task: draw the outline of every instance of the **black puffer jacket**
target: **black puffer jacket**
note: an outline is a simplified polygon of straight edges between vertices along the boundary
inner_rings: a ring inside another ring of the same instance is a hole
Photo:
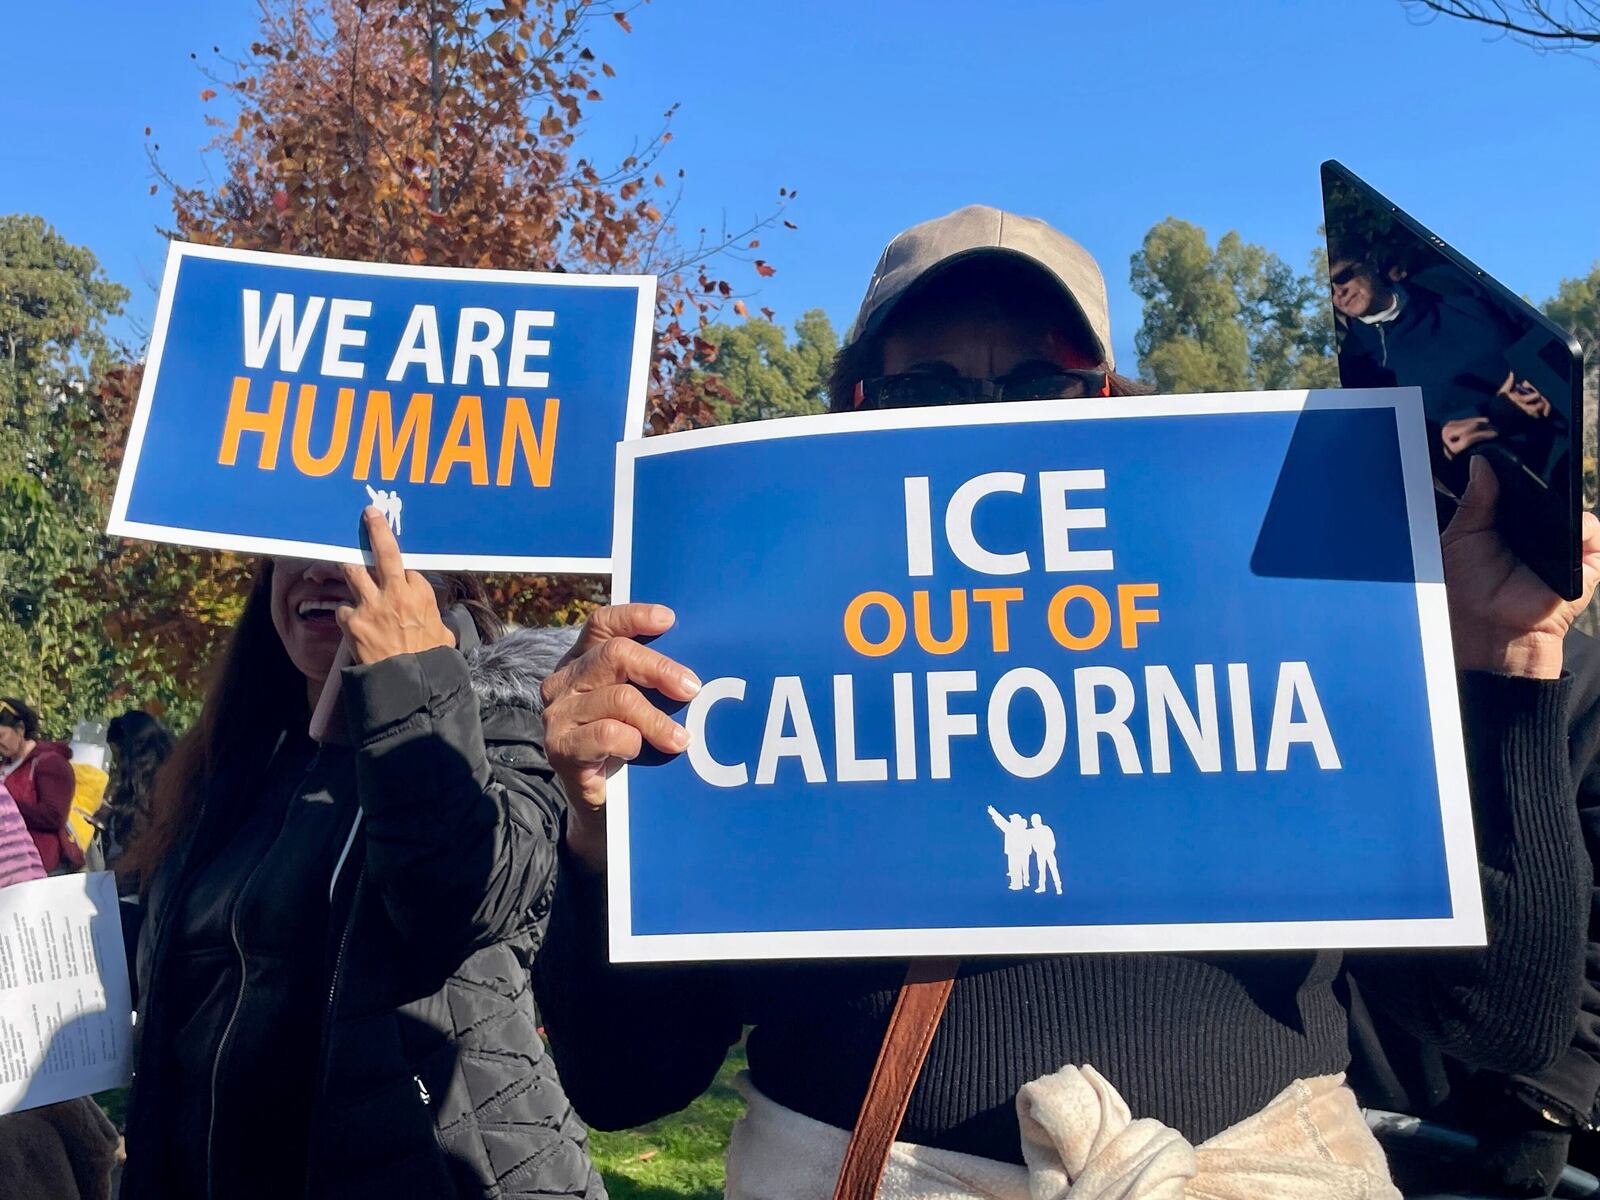
[[[519,631],[488,646],[434,650],[349,669],[342,679],[350,749],[322,749],[292,773],[287,818],[262,863],[274,878],[214,900],[229,907],[237,964],[224,959],[222,997],[201,993],[196,1017],[194,961],[173,929],[208,909],[206,864],[225,841],[229,804],[210,794],[200,818],[152,884],[138,951],[141,1047],[129,1120],[124,1200],[165,1200],[174,1179],[201,1180],[217,1200],[249,1190],[249,1158],[293,1152],[271,1144],[250,1108],[267,1089],[260,1079],[229,1078],[228,1040],[285,1018],[273,971],[245,959],[275,934],[257,914],[272,907],[257,896],[314,862],[321,874],[304,885],[326,893],[326,935],[319,962],[320,1012],[290,1028],[316,1030],[316,1059],[299,1065],[316,1082],[290,1090],[306,1107],[306,1196],[344,1199],[605,1197],[588,1155],[586,1130],[573,1113],[538,1034],[528,975],[552,901],[562,801],[543,751],[537,684],[562,650],[542,631]],[[207,1129],[174,1118],[193,1102],[194,1063],[213,1074]],[[238,786],[271,790],[271,770]],[[196,1154],[223,1165],[196,1170]]]

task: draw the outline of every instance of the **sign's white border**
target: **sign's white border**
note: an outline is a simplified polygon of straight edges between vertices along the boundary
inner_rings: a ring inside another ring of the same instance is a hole
[[[174,240],[170,243],[147,360],[107,526],[107,534],[252,554],[277,554],[356,564],[367,560],[359,548],[285,539],[240,535],[127,520],[127,511],[159,374],[173,298],[182,261],[185,257],[208,258],[317,272],[577,287],[616,287],[637,289],[634,341],[624,421],[624,441],[643,436],[657,281],[653,275],[590,275],[391,264],[279,254],[186,243]],[[612,561],[606,556],[413,554],[404,555],[408,568],[589,573],[609,573]]]
[[[627,767],[608,780],[608,890],[612,962],[652,962],[831,957],[963,956],[1152,951],[1156,952],[1482,946],[1486,939],[1438,532],[1420,390],[1411,388],[1217,394],[1024,402],[810,416],[681,432],[618,444],[612,598],[615,604],[630,601],[635,465],[640,458],[744,442],[890,429],[1222,414],[1289,413],[1323,409],[1384,409],[1395,414],[1413,561],[1424,671],[1433,739],[1452,916],[1442,918],[1130,925],[1075,925],[984,928],[901,928],[652,935],[633,934]]]

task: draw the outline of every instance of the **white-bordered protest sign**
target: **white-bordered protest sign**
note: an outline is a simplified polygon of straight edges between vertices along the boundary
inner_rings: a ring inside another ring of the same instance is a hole
[[[611,952],[614,961],[1470,945],[1485,937],[1438,539],[1419,394],[1403,389],[1080,400],[818,416],[665,435],[619,446],[613,598],[670,604],[678,623],[653,645],[697,672],[705,687],[682,712],[692,749],[668,763],[623,769],[608,788]]]
[[[614,445],[643,433],[656,285],[654,277],[586,275],[362,263],[225,249],[174,242],[169,254],[146,368],[108,526],[113,534],[244,552],[360,562],[356,515],[369,502],[383,510],[415,568],[605,572],[610,566]]]

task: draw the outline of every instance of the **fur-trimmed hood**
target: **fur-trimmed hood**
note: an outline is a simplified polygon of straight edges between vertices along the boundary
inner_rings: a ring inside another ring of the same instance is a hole
[[[518,628],[493,642],[472,647],[465,654],[472,685],[483,706],[513,706],[527,708],[542,714],[543,706],[540,685],[575,642],[579,629],[575,627]]]

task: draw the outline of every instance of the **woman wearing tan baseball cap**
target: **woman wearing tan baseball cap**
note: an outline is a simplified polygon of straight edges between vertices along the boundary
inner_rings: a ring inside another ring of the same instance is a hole
[[[704,1089],[748,1025],[748,1112],[736,1128],[728,1162],[728,1195],[782,1199],[833,1195],[842,1160],[850,1164],[838,1194],[897,1196],[1342,1197],[1399,1195],[1341,1074],[1349,1062],[1347,1014],[1335,989],[1340,951],[1240,955],[1124,954],[937,963],[819,962],[659,968],[611,967],[606,952],[604,782],[608,762],[633,758],[644,740],[669,753],[683,750],[688,735],[637,690],[688,700],[699,687],[691,672],[633,640],[665,631],[673,617],[661,607],[637,603],[598,610],[545,687],[547,750],[570,798],[563,883],[543,957],[543,1014],[563,1079],[580,1114],[599,1127],[631,1126],[681,1108]],[[1584,605],[1559,602],[1498,543],[1483,493],[1446,554],[1476,804],[1509,831],[1512,847],[1483,878],[1493,942],[1484,954],[1392,957],[1363,973],[1365,988],[1404,1026],[1476,1066],[1511,1072],[1551,1060],[1570,1036],[1584,898],[1566,755],[1560,634]],[[885,250],[831,378],[834,410],[1133,393],[1145,389],[1114,373],[1104,279],[1090,254],[1044,222],[972,206],[901,233]]]
[[[1097,263],[1080,245],[1039,219],[1015,216],[987,206],[970,206],[902,232],[884,250],[830,378],[832,410],[909,407],[966,402],[1139,394],[1150,390],[1114,372],[1106,288]]]

